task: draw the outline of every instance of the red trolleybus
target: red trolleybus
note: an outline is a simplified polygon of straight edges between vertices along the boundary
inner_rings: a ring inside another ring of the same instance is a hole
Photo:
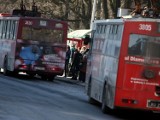
[[[6,15],[1,14],[0,21],[0,68],[4,69],[3,73],[6,75],[11,72],[18,72],[22,71],[25,72],[31,76],[33,76],[36,74],[40,75],[43,78],[51,80],[56,76],[54,75],[62,75],[64,70],[65,58],[66,47],[67,31],[68,27],[67,23],[59,20],[48,19],[44,19],[39,17],[19,17]]]
[[[136,109],[143,110],[148,110],[160,112],[160,19],[144,18],[132,18],[130,19],[98,20],[94,22],[93,32],[91,44],[92,47],[88,58],[88,62],[86,80],[86,90],[90,101],[95,100],[102,103],[102,111],[104,112],[108,108],[113,109],[117,107]]]

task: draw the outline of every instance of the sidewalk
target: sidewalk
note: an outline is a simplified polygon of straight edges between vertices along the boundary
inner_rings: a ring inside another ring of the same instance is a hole
[[[85,86],[85,83],[83,83],[77,80],[72,80],[71,77],[57,76],[56,75],[55,80],[57,80],[61,81],[72,84],[77,84],[83,86]]]

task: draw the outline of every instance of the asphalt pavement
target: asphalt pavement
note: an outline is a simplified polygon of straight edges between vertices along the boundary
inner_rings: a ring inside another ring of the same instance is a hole
[[[56,75],[55,80],[57,80],[68,83],[73,84],[82,85],[80,86],[85,86],[85,83],[78,80],[71,79],[71,77],[57,76]]]

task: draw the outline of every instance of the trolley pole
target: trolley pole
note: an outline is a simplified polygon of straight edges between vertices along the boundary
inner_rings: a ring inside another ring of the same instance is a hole
[[[95,18],[96,6],[97,0],[94,0],[92,9],[92,13],[90,25],[90,29],[92,29],[94,20]]]

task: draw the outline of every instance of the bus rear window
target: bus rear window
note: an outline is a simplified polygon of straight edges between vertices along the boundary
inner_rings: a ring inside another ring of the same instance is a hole
[[[129,39],[128,54],[128,55],[133,56],[147,57],[156,58],[160,58],[160,37],[148,36],[145,35],[131,34]]]
[[[43,42],[47,42],[62,43],[63,41],[63,31],[61,30],[56,30],[50,29],[40,28],[36,29],[38,28],[23,27],[22,32],[22,39],[25,40],[30,40]]]

